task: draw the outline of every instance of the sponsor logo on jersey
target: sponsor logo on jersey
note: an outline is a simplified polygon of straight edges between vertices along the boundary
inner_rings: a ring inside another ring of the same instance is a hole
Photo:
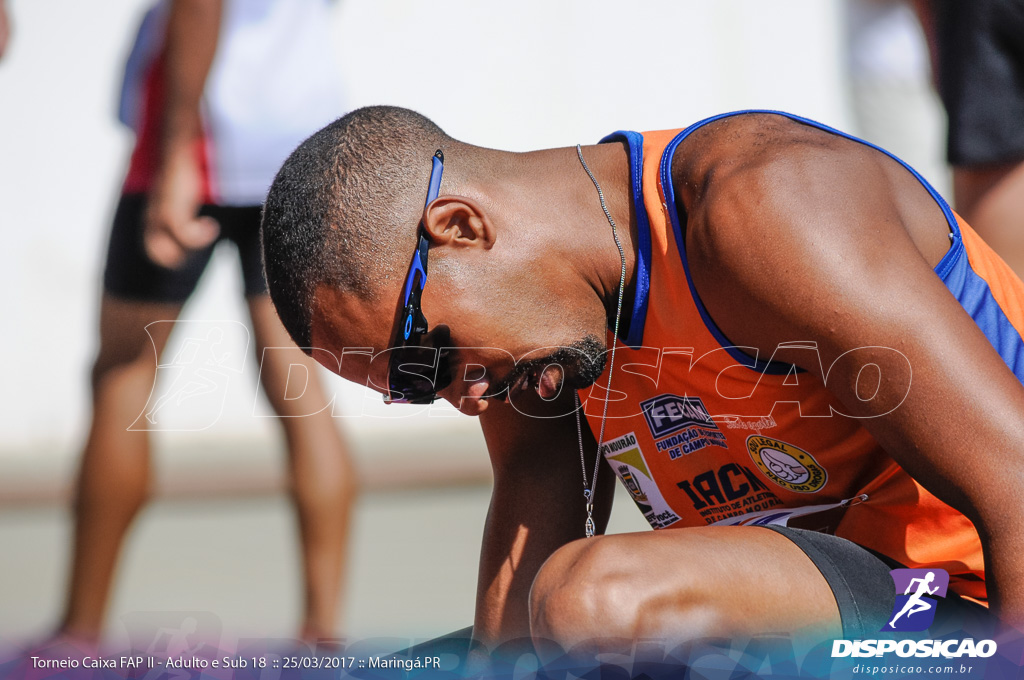
[[[629,470],[627,466],[623,465],[619,467],[620,476],[626,487],[636,502],[641,503],[647,503],[647,497],[641,488],[639,483]]]
[[[729,518],[767,510],[782,505],[782,502],[750,468],[734,463],[728,463],[715,470],[709,470],[697,475],[692,479],[678,482],[677,487],[683,491],[693,503],[693,507],[707,524],[713,524]]]
[[[813,493],[819,491],[827,481],[827,472],[809,453],[791,444],[761,435],[751,435],[746,439],[747,448],[752,460],[761,472],[777,485],[790,490],[802,493]]]
[[[601,447],[601,451],[628,491],[636,504],[652,527],[658,529],[671,525],[680,519],[661,494],[650,472],[634,432],[631,432],[604,443]]]
[[[640,406],[654,439],[658,439],[684,428],[697,425],[714,427],[717,429],[701,399],[696,397],[682,397],[671,394],[664,394],[642,402]]]
[[[669,459],[673,460],[710,446],[727,447],[725,435],[714,421],[700,398],[663,394],[640,403],[643,414],[659,452],[667,452]]]
[[[777,423],[771,414],[766,416],[749,417],[739,416],[730,416],[723,419],[724,424],[727,429],[741,429],[757,431],[772,429],[777,427]]]

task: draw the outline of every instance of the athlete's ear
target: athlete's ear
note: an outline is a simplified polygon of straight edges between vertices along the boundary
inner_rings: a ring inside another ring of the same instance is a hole
[[[433,245],[449,245],[457,247],[475,247],[489,249],[495,244],[496,232],[489,217],[480,204],[470,198],[462,196],[440,196],[425,207],[423,219],[423,225]]]

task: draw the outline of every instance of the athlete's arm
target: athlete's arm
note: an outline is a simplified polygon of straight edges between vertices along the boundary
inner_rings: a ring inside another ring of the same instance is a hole
[[[889,454],[923,486],[974,521],[983,542],[989,595],[996,612],[1013,626],[1024,627],[1024,423],[1024,388],[934,272],[930,261],[908,235],[923,213],[944,236],[947,230],[937,207],[900,211],[924,189],[900,185],[899,195],[881,168],[891,162],[868,150],[835,152],[825,143],[801,145],[756,162],[726,166],[713,181],[691,190],[687,250],[697,288],[713,318],[733,343],[757,347],[767,357],[783,341],[810,340],[817,341],[823,365],[802,367],[822,378],[850,415],[858,417]],[[857,361],[836,361],[841,355],[858,347]]]
[[[585,513],[583,491],[584,487],[575,417],[535,418],[524,416],[507,403],[492,400],[480,418],[494,472],[494,486],[483,539],[479,569],[474,638],[492,650],[496,643],[512,638],[529,636],[529,591],[535,576],[544,562],[558,547],[584,536]],[[604,531],[611,508],[614,477],[604,465],[599,476],[594,515],[599,533]],[[564,413],[572,410],[572,394],[565,390],[563,395],[542,410],[540,399],[533,394],[520,398],[535,400],[527,407],[531,413]],[[582,422],[584,450],[589,474],[593,469],[596,444],[584,418]]]
[[[156,263],[166,267],[179,266],[190,250],[205,247],[217,237],[217,224],[209,218],[196,218],[202,197],[202,180],[196,149],[202,134],[200,104],[205,83],[217,48],[222,12],[222,0],[174,0],[170,8],[166,32],[165,53],[166,82],[160,151],[160,163],[148,200],[145,221],[145,244],[148,255]]]
[[[939,64],[938,59],[938,33],[934,8],[932,0],[913,0],[912,5],[916,12],[928,45],[931,62],[931,69],[933,84],[938,91]]]

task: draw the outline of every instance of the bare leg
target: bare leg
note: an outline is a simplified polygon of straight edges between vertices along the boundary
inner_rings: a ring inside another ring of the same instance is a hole
[[[156,371],[157,357],[164,347],[172,324],[157,324],[152,327],[152,342],[144,327],[152,321],[177,319],[181,305],[134,302],[115,299],[105,295],[101,302],[100,325],[100,349],[92,371],[92,423],[82,456],[76,491],[74,544],[69,587],[60,633],[81,640],[95,642],[99,636],[123,537],[146,497],[149,477],[149,440],[147,432],[127,430],[142,412],[150,395]]]
[[[1014,270],[1018,276],[1024,278],[1024,163],[974,168],[960,167],[954,168],[954,188],[957,210],[982,237]]]
[[[334,635],[346,558],[351,512],[356,496],[355,473],[348,450],[328,409],[309,415],[324,404],[323,393],[316,373],[317,365],[294,346],[277,316],[268,296],[250,297],[249,304],[256,340],[257,359],[262,362],[261,375],[262,386],[284,429],[288,446],[293,498],[296,504],[302,548],[305,585],[305,609],[301,636],[307,640]],[[308,368],[309,383],[301,397],[285,399],[290,364],[303,364]],[[290,347],[289,351],[262,351],[268,347]]]
[[[842,634],[838,605],[827,582],[807,555],[786,537],[759,527],[701,527],[605,536],[574,541],[555,552],[538,573],[531,591],[531,633],[535,639],[551,639],[567,650],[579,645],[600,644],[598,638],[661,638],[680,642],[709,637],[744,637],[785,632],[794,634],[794,641],[803,646]]]

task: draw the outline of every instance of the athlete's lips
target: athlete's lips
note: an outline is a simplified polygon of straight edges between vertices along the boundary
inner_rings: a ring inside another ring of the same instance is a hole
[[[525,393],[528,388],[533,389],[542,399],[547,400],[555,398],[560,392],[564,379],[564,373],[562,367],[557,362],[543,366],[539,366],[523,372],[511,384],[508,391],[509,397],[517,397]]]
[[[543,399],[548,400],[552,399],[557,396],[561,388],[564,378],[564,373],[562,367],[557,364],[551,364],[542,371],[537,380],[535,387],[538,393]]]

